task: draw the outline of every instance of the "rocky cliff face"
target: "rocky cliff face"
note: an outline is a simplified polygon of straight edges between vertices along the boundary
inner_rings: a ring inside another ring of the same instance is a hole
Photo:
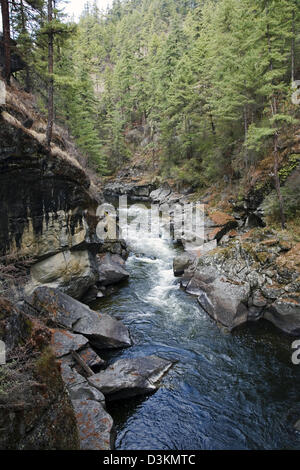
[[[59,134],[54,135],[54,142],[48,150],[45,144],[45,124],[34,109],[17,90],[7,89],[1,81],[0,118],[0,196],[1,200],[0,215],[0,256],[9,255],[14,257],[31,259],[31,281],[28,290],[45,283],[54,287],[58,287],[74,296],[79,297],[97,280],[96,260],[94,254],[101,244],[95,235],[96,223],[95,213],[98,202],[92,194],[90,181],[83,168],[66,150],[66,146]]]
[[[0,449],[77,449],[81,447],[80,434],[82,428],[78,419],[78,403],[75,411],[65,384],[60,363],[53,350],[53,331],[47,327],[38,314],[36,319],[26,309],[28,295],[42,284],[57,288],[79,299],[99,279],[97,255],[103,245],[96,235],[96,212],[98,201],[86,172],[68,150],[68,145],[57,127],[54,131],[53,142],[50,149],[46,147],[45,138],[46,125],[34,105],[33,97],[9,87],[0,81],[0,265],[6,267],[22,260],[29,271],[17,306],[10,303],[6,298],[12,294],[7,289],[7,284],[0,275],[0,340],[5,342],[8,364],[0,368],[0,428],[5,431],[0,434]],[[87,350],[88,356],[97,357],[93,350]]]
[[[105,395],[86,380],[105,366],[105,362],[96,352],[101,349],[117,349],[131,346],[130,332],[121,321],[92,310],[75,299],[83,297],[87,302],[110,293],[108,287],[130,277],[123,265],[127,254],[126,243],[110,233],[109,229],[114,220],[104,214],[101,219],[96,216],[99,198],[86,172],[69,150],[72,146],[63,136],[63,132],[55,126],[51,147],[47,148],[45,136],[46,125],[34,105],[33,97],[7,86],[0,79],[0,341],[5,343],[8,364],[0,366],[0,428],[6,432],[0,433],[0,449],[71,449],[108,450],[113,447],[113,421],[105,408]],[[150,389],[137,369],[133,375],[129,359],[127,375],[115,379],[115,388],[125,389],[132,382],[131,389],[137,392],[147,393]],[[16,296],[7,279],[12,278],[14,286],[18,283],[15,270],[20,268],[22,273]],[[165,372],[154,365],[148,381],[155,381]],[[96,231],[99,222],[108,236],[99,240]],[[149,358],[151,363],[157,359]]]
[[[58,449],[62,450],[73,449],[79,449],[80,444],[76,420],[70,398],[65,388],[59,364],[49,346],[51,341],[51,332],[41,321],[26,314],[7,300],[0,298],[0,339],[5,341],[8,364],[0,366],[0,449],[4,450],[35,450]]]

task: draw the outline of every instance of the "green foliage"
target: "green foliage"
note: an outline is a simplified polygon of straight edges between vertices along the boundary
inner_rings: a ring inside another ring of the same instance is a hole
[[[281,191],[284,201],[285,213],[287,220],[293,220],[300,217],[300,194],[298,188],[298,183],[296,188],[294,184],[291,184],[283,187]],[[280,220],[280,210],[277,196],[275,191],[272,191],[266,198],[264,205],[266,215],[270,217],[272,221],[279,222]]]
[[[294,169],[296,169],[299,164],[300,160],[300,154],[291,154],[288,159],[288,163],[283,166],[282,168],[279,172],[280,181],[283,183],[284,183],[288,176],[292,173]]]
[[[103,174],[113,172],[131,157],[136,148],[125,140],[129,130],[151,128],[151,142],[160,156],[161,170],[178,181],[202,186],[225,176],[229,180],[243,174],[263,156],[270,145],[282,132],[296,123],[296,107],[291,106],[292,63],[295,62],[294,73],[299,72],[300,40],[300,3],[293,0],[114,0],[112,7],[105,13],[99,11],[96,3],[86,3],[77,28],[65,21],[57,9],[54,21],[49,25],[42,14],[33,34],[24,25],[24,16],[15,14],[15,22],[18,26],[19,43],[36,69],[35,87],[41,89],[47,79],[46,67],[47,57],[46,34],[50,27],[57,32],[55,54],[56,118],[67,125],[87,160]],[[43,1],[39,0],[39,9],[43,12]]]
[[[290,93],[291,42],[299,36],[299,5],[291,0],[267,0],[263,2],[248,0],[192,1],[176,0],[128,0],[123,2],[115,2],[106,16],[96,12],[94,7],[87,6],[80,20],[79,27],[81,39],[74,57],[75,67],[79,66],[79,49],[87,64],[94,83],[99,84],[101,91],[97,96],[99,103],[98,123],[103,152],[107,157],[109,169],[114,170],[131,156],[125,137],[127,130],[148,124],[156,138],[161,156],[161,167],[164,174],[182,182],[201,185],[226,174],[230,178],[246,166],[255,163],[276,132],[295,123],[294,116],[285,110]],[[270,112],[270,102],[275,97],[279,108]],[[297,39],[295,53],[300,50]]]

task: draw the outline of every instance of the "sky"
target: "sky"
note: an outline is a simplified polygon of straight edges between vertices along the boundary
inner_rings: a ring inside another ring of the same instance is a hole
[[[64,0],[64,2],[60,2],[60,7],[64,6],[65,4],[64,9],[67,14],[71,17],[74,15],[74,20],[78,19],[80,15],[87,0]],[[112,0],[97,0],[98,7],[102,10],[106,10],[106,8],[112,4]],[[1,12],[0,15],[0,32],[2,32],[2,21]],[[90,0],[92,4],[94,0]]]
[[[87,0],[65,0],[66,4],[65,5],[65,12],[70,16],[74,15],[75,19],[77,19],[80,15]],[[102,10],[106,10],[106,8],[112,4],[112,0],[97,0],[98,7]]]

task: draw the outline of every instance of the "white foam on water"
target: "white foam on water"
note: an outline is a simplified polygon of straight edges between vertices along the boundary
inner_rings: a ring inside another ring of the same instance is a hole
[[[127,262],[127,266],[131,266],[135,264],[137,260],[143,263],[156,265],[157,275],[152,272],[153,280],[152,286],[142,300],[143,302],[152,306],[156,306],[159,310],[173,317],[179,319],[185,315],[186,304],[179,301],[175,293],[179,289],[179,285],[175,281],[172,265],[174,254],[173,248],[167,236],[159,238],[151,238],[151,234],[147,231],[145,227],[141,226],[139,231],[136,230],[137,224],[134,215],[136,215],[138,220],[143,219],[145,209],[136,207],[130,213],[131,218],[128,227],[126,240],[128,244],[134,252],[143,254],[140,256],[131,256]]]

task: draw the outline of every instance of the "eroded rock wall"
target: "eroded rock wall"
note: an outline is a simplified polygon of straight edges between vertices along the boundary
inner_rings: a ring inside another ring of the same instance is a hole
[[[24,105],[21,94],[7,88],[1,81],[0,122],[0,197],[1,201],[0,212],[0,256],[8,256],[31,259],[32,263],[30,289],[45,283],[62,289],[78,298],[98,279],[94,255],[102,244],[96,235],[96,211],[98,202],[92,193],[90,187],[91,183],[85,171],[73,157],[67,153],[62,140],[59,147],[54,142],[49,150],[45,143],[44,124],[30,107]]]

